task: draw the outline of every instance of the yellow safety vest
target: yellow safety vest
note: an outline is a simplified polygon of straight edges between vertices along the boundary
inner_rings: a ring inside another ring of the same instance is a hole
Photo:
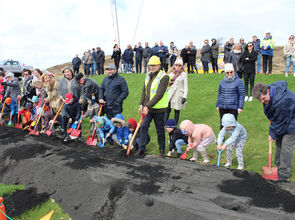
[[[260,44],[260,47],[265,47],[270,46],[270,49],[273,49],[274,48],[274,44],[275,44],[274,40],[270,39],[264,40],[266,39],[263,39]]]
[[[169,78],[169,83],[170,81],[170,76],[165,73],[165,72],[161,70],[157,75],[155,79],[153,81],[151,85],[150,92],[150,100],[155,96],[161,80],[164,76],[168,76]],[[168,90],[168,86],[163,96],[153,107],[153,109],[158,109],[167,108],[169,104],[169,99]],[[150,76],[151,72],[148,72],[145,78],[145,87],[147,93],[147,86],[149,82],[150,78]]]

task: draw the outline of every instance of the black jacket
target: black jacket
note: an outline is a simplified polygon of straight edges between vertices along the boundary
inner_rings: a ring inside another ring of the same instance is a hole
[[[187,63],[188,61],[188,52],[187,54],[188,49],[187,51],[184,47],[181,51],[180,56],[183,60],[183,63]]]
[[[104,63],[105,61],[105,55],[104,51],[101,50],[97,52],[97,56],[95,58],[96,63]]]
[[[149,47],[145,47],[143,51],[143,58],[146,58],[144,59],[149,58],[152,56],[152,49]]]
[[[129,93],[128,86],[126,80],[121,75],[120,77],[117,73],[113,75],[105,77],[103,81],[99,90],[99,99],[104,99],[107,104],[108,107],[112,106],[117,105],[122,107],[123,101],[128,95]]]
[[[138,47],[135,47],[134,50],[136,53],[136,59],[142,59],[143,55],[143,52],[144,50],[142,46]]]
[[[246,49],[242,55],[241,60],[241,62],[243,62],[244,69],[244,73],[251,73],[255,74],[256,69],[255,68],[255,63],[257,59],[257,52],[253,50],[252,51],[251,53]]]
[[[74,59],[73,57],[72,64],[73,68],[79,68],[81,64],[81,59],[79,57],[75,57]]]
[[[196,60],[197,50],[195,46],[192,47],[194,48],[189,48],[190,53],[188,53],[188,59],[192,61],[195,60]]]
[[[33,96],[37,95],[36,94],[36,90],[33,86],[32,84],[33,76],[29,76],[29,78],[25,80],[23,80],[23,87],[22,96],[22,100],[26,102],[28,99],[31,100]]]
[[[188,136],[184,135],[180,129],[176,128],[171,132],[170,131],[169,136],[170,142],[169,151],[171,151],[176,148],[175,144],[176,140],[183,139],[187,144],[188,142]]]
[[[84,85],[81,86],[81,97],[84,98],[90,98],[90,100],[93,94],[98,102],[99,96],[99,84],[94,80],[89,78],[85,78],[85,82]]]
[[[78,101],[78,99],[74,99],[73,103],[71,104],[65,104],[64,107],[65,115],[67,119],[72,118],[73,121],[76,121],[80,119],[81,113],[81,106]]]
[[[121,58],[121,50],[119,47],[119,50],[114,51],[116,50],[114,50],[112,55],[111,58],[116,60],[120,60]]]

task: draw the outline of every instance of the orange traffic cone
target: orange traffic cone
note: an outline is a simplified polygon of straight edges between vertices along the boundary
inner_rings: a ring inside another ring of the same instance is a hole
[[[1,196],[0,198],[0,220],[7,220],[6,215],[5,207],[3,202],[3,198]]]

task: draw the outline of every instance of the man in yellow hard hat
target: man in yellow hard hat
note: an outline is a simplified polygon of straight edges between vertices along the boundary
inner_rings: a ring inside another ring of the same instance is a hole
[[[148,64],[150,68],[150,72],[148,72],[146,76],[141,98],[139,110],[139,114],[144,116],[144,118],[139,132],[138,151],[134,154],[137,156],[144,155],[145,151],[145,146],[148,142],[148,131],[150,124],[153,119],[156,127],[158,138],[159,149],[161,157],[163,157],[165,153],[165,132],[164,127],[165,123],[164,119],[164,115],[167,110],[169,101],[168,92],[167,88],[171,77],[161,70],[161,63],[159,57],[153,55],[149,60]]]

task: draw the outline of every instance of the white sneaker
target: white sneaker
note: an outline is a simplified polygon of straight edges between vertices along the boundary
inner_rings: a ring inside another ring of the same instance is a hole
[[[248,101],[248,96],[245,96],[245,100],[243,101]]]
[[[285,76],[288,77],[288,73],[285,73]]]
[[[243,170],[244,169],[244,165],[239,165],[237,169],[239,170]]]
[[[253,97],[251,95],[248,100],[249,102],[253,101]]]
[[[227,168],[231,166],[231,164],[227,162],[227,163],[223,166]]]
[[[295,78],[295,73],[293,75]]]
[[[196,160],[196,158],[192,157],[190,160],[190,161],[195,162]]]
[[[171,157],[171,151],[169,151],[167,155],[169,157]]]
[[[211,161],[208,160],[203,160],[203,163],[207,164]]]

